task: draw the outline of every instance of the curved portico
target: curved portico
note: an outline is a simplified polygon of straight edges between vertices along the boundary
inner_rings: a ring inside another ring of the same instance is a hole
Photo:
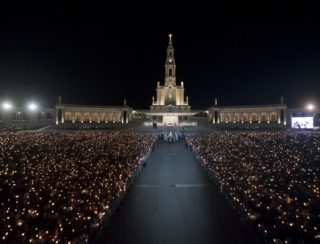
[[[218,124],[225,123],[223,124],[232,123],[270,123],[281,124],[286,125],[287,121],[287,113],[286,115],[287,106],[283,103],[279,104],[267,105],[243,106],[219,106],[216,104],[208,109],[208,119],[214,124]]]

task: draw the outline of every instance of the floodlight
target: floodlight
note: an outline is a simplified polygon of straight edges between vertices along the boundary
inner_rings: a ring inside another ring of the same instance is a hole
[[[3,109],[8,110],[12,109],[13,106],[12,105],[10,102],[7,101],[2,104]]]
[[[314,110],[315,106],[312,104],[308,104],[306,108],[311,111]]]
[[[30,111],[34,111],[38,109],[38,105],[36,103],[32,102],[28,104],[28,108]]]

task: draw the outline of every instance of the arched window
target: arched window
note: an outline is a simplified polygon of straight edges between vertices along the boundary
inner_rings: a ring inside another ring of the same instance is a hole
[[[256,113],[252,113],[251,116],[251,121],[257,121],[258,119],[258,117]]]
[[[242,116],[244,122],[248,122],[248,115],[247,114],[243,114],[243,118]]]
[[[39,112],[38,115],[38,121],[43,121],[43,112]]]
[[[276,113],[272,113],[271,116],[271,121],[276,121],[277,119],[277,114]]]
[[[65,121],[72,121],[72,117],[71,113],[67,112],[66,114],[65,112]]]
[[[261,121],[265,122],[266,120],[267,122],[267,114],[261,114]]]
[[[169,76],[172,76],[172,69],[169,69]]]
[[[51,121],[53,116],[52,116],[50,112],[48,112],[47,111],[46,116],[47,121]]]
[[[81,113],[75,113],[75,121],[81,121],[82,120],[82,116]]]

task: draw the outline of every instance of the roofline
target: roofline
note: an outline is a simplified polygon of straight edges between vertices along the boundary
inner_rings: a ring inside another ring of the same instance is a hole
[[[244,105],[228,106],[212,106],[208,108],[208,110],[216,108],[217,109],[223,109],[228,108],[232,109],[245,108],[243,109],[248,108],[270,108],[268,107],[275,108],[287,108],[287,105],[285,104],[271,104],[267,105]]]
[[[101,105],[87,105],[71,104],[67,104],[59,103],[54,106],[56,107],[60,107],[58,106],[65,107],[73,107],[82,108],[80,107],[87,108],[128,108],[133,109],[132,107],[125,105],[120,106],[118,105],[114,106],[110,106],[106,105],[107,106]]]

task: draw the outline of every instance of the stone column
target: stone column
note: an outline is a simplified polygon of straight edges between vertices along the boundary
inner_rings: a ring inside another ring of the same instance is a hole
[[[59,123],[58,114],[59,116],[59,110],[56,106],[55,113],[56,125],[60,124]]]
[[[64,113],[65,113],[64,109],[61,109],[61,123],[64,123]]]
[[[216,114],[214,110],[211,111],[212,115],[212,123],[215,124],[216,118],[215,114],[216,116]]]
[[[286,109],[282,110],[284,111],[284,121],[283,123],[286,127],[287,123],[287,110]]]

